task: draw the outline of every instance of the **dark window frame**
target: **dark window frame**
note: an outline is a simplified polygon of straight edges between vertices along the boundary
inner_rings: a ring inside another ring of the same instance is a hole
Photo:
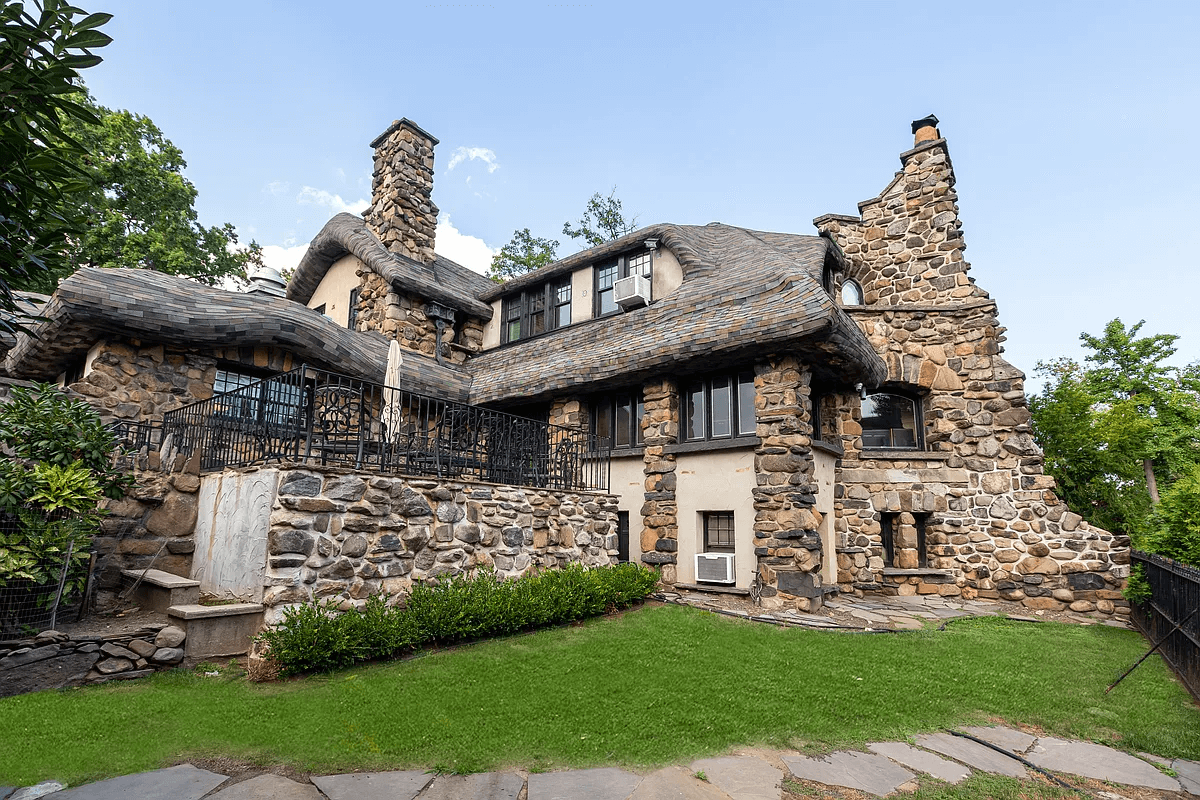
[[[530,286],[523,290],[503,297],[501,307],[501,343],[506,344],[538,337],[571,324],[572,288],[571,276],[567,275]],[[564,315],[567,322],[561,322]]]
[[[896,528],[900,514],[896,512],[884,512],[880,514],[881,540],[884,562],[887,567],[898,568],[898,553],[895,543]],[[926,569],[929,565],[929,557],[927,541],[927,523],[930,517],[930,513],[912,513],[917,540],[918,569]]]
[[[721,441],[757,436],[757,423],[753,405],[754,389],[754,374],[752,369],[712,374],[686,381],[681,386],[682,427],[681,434],[684,442]],[[713,434],[713,404],[712,400],[714,384],[719,381],[726,381],[729,393],[728,405],[729,433]],[[697,394],[702,394],[703,407],[700,411],[701,433],[694,435],[694,401]],[[742,385],[748,385],[750,389],[750,407],[746,408],[742,396]],[[750,425],[743,425],[743,411],[750,413]]]
[[[617,451],[638,449],[645,446],[644,434],[641,423],[645,405],[642,389],[629,389],[627,390],[593,396],[589,403],[589,418],[590,430],[596,438],[597,448]],[[628,418],[623,431],[619,430],[618,409],[623,406],[628,409]],[[607,436],[600,433],[607,428]]]
[[[361,286],[352,289],[349,294],[347,316],[347,328],[354,331],[358,314],[358,303],[361,292]]]
[[[864,400],[874,397],[883,396],[895,397],[912,405],[913,413],[912,443],[896,443],[896,431],[906,431],[910,430],[902,425],[898,428],[868,428],[866,422],[867,417],[860,412],[861,440],[863,450],[894,450],[925,451],[924,424],[924,412],[922,399],[919,395],[888,387],[868,395]],[[867,431],[878,432],[887,431],[887,443],[877,443],[878,439],[874,437],[869,445]]]
[[[629,277],[631,273],[631,266],[641,265],[641,275],[652,281],[653,271],[653,250],[647,250],[629,252],[597,264],[593,265],[593,318],[606,317],[621,313],[621,307],[612,299],[612,309],[604,311],[605,297],[614,295],[613,285],[618,280]],[[615,269],[611,282],[605,287],[601,289],[601,275]]]
[[[734,511],[703,511],[704,553],[734,553],[736,548],[736,538],[735,515]]]
[[[857,307],[865,304],[865,293],[861,284],[856,280],[852,278],[845,278],[839,287],[838,294],[839,301],[843,307]],[[858,298],[857,302],[851,303],[847,303],[845,297],[845,291],[847,286],[853,286]]]

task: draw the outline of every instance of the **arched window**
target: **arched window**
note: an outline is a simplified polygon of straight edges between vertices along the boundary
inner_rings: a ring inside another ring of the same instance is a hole
[[[841,286],[841,301],[843,306],[855,306],[863,304],[863,292],[861,287],[854,279],[845,279]]]
[[[869,395],[861,401],[862,444],[864,449],[878,448],[917,449],[921,447],[919,403],[911,397],[889,393],[878,393]]]

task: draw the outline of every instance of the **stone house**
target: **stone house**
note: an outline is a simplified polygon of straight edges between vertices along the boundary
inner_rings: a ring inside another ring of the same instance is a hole
[[[433,251],[438,210],[431,199],[436,139],[408,120],[395,122],[374,141],[373,202],[362,218],[338,214],[316,235],[285,291],[266,280],[251,294],[231,293],[137,270],[82,271],[64,282],[45,308],[40,337],[18,339],[3,364],[13,378],[57,379],[117,418],[145,421],[303,363],[381,384],[391,340],[404,349],[400,385],[406,389],[532,419],[591,436],[591,450],[612,455],[597,517],[586,522],[604,541],[582,546],[593,562],[620,558],[656,566],[667,584],[762,594],[766,601],[815,610],[830,591],[1017,599],[1031,608],[1124,611],[1119,592],[1128,569],[1128,539],[1089,526],[1059,500],[1032,437],[1022,372],[1004,359],[996,302],[969,277],[950,153],[933,116],[913,123],[914,146],[900,154],[901,167],[878,196],[860,203],[857,216],[830,214],[814,219],[815,235],[767,232],[726,225],[651,225],[498,286]],[[278,500],[289,476],[274,478],[269,513],[342,503],[326,493],[392,491],[393,501],[406,495],[381,478],[324,478],[309,503]],[[483,489],[426,484],[423,513]],[[528,559],[502,562],[514,572],[552,562],[544,534]],[[575,511],[591,502],[577,497],[552,503]],[[514,527],[537,523],[530,504]]]

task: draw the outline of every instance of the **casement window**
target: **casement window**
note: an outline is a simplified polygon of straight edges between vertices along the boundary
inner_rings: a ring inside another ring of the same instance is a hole
[[[601,449],[618,449],[639,447],[644,444],[641,422],[644,411],[644,401],[640,389],[602,395],[591,399],[591,429],[597,440],[597,446]]]
[[[683,394],[685,409],[685,436],[688,441],[731,438],[756,435],[756,430],[754,378],[753,373],[747,372],[711,376],[685,384]]]
[[[213,387],[215,411],[216,416],[246,421],[262,421],[274,425],[292,425],[302,412],[305,401],[302,385],[279,381],[265,381],[266,375],[245,373],[227,369],[217,369]]]
[[[652,251],[647,250],[621,256],[610,261],[599,264],[594,267],[594,317],[601,317],[616,313],[620,309],[615,300],[613,286],[618,279],[640,274],[649,280],[652,276]]]
[[[571,281],[569,276],[538,284],[503,298],[501,318],[503,343],[507,343],[529,338],[569,325],[571,320]]]
[[[735,547],[734,530],[734,512],[730,511],[703,512],[704,538],[704,552],[734,552]]]
[[[358,313],[358,303],[361,291],[361,287],[356,287],[350,291],[347,312],[347,328],[351,330],[356,330],[356,324]]]
[[[922,448],[920,405],[917,400],[909,396],[891,393],[875,393],[867,396],[861,404],[862,445],[864,449],[918,449]]]

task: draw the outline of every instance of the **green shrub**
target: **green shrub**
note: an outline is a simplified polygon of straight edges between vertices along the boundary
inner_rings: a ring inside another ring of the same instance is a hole
[[[1148,551],[1200,568],[1200,464],[1196,464],[1164,492],[1154,514],[1154,530],[1146,538],[1145,547]]]
[[[388,658],[430,644],[446,644],[514,633],[573,621],[628,607],[652,594],[657,583],[657,573],[643,566],[630,563],[589,569],[578,564],[524,576],[515,580],[500,580],[489,570],[414,585],[405,607],[388,607],[382,594],[370,598],[362,609],[338,613],[334,601],[319,601],[287,608],[282,622],[258,635],[283,675],[328,671],[362,661]]]

